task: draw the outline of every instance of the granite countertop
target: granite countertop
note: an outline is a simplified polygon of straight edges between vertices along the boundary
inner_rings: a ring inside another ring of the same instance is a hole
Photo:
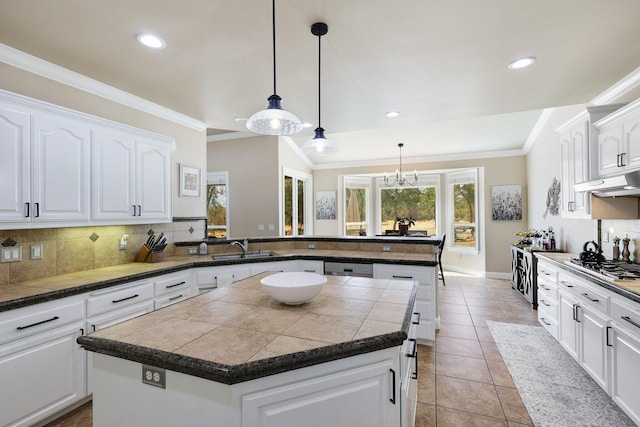
[[[407,337],[417,287],[413,281],[334,276],[327,276],[328,281],[321,293],[308,303],[290,306],[276,302],[261,288],[260,279],[273,273],[262,273],[230,285],[217,288],[211,291],[153,312],[79,338],[78,342],[88,350],[227,384],[233,384],[334,360],[401,345]]]
[[[402,252],[386,252],[334,250],[296,249],[294,250],[279,250],[271,257],[214,261],[211,255],[202,256],[196,255],[177,257],[168,257],[161,263],[131,263],[42,278],[11,284],[0,285],[0,312],[105,288],[131,281],[138,280],[191,268],[275,261],[284,261],[292,259],[302,259],[332,261],[350,261],[430,266],[437,266],[434,254]]]
[[[606,280],[589,272],[588,270],[581,268],[574,264],[566,263],[572,258],[577,258],[578,254],[564,253],[542,253],[536,252],[535,256],[550,261],[561,268],[578,275],[593,283],[627,298],[640,304],[640,281],[627,281],[608,279]]]

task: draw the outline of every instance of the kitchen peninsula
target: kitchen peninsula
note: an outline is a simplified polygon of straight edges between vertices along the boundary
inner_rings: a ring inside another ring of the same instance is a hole
[[[94,426],[153,425],[298,426],[313,420],[320,425],[355,425],[382,426],[401,425],[401,408],[406,405],[408,414],[415,412],[417,365],[415,338],[405,342],[412,335],[413,303],[417,287],[413,281],[330,276],[321,294],[308,303],[296,306],[287,306],[272,300],[259,284],[260,278],[273,273],[263,273],[78,339],[87,350],[94,352]],[[163,384],[162,388],[144,384],[145,369],[150,369]]]
[[[249,250],[270,252],[269,256],[253,258],[225,258],[215,261],[212,256],[241,252],[238,248],[222,241],[209,245],[209,255],[186,255],[189,244],[176,247],[176,255],[157,263],[131,263],[0,285],[0,376],[23,386],[19,389],[6,389],[0,398],[4,408],[0,413],[0,424],[31,425],[90,398],[96,380],[93,376],[92,360],[100,361],[103,355],[83,350],[76,342],[93,337],[88,332],[114,330],[125,325],[127,320],[149,313],[176,310],[198,300],[198,293],[214,288],[214,293],[201,294],[203,298],[209,298],[217,292],[233,292],[247,284],[243,279],[270,271],[314,271],[323,274],[325,261],[369,264],[373,266],[373,278],[330,277],[331,280],[372,280],[372,284],[388,283],[392,278],[418,283],[414,307],[422,314],[413,318],[419,342],[428,344],[434,340],[437,317],[435,300],[436,274],[435,250],[439,242],[438,238],[378,238],[366,237],[344,238],[330,237],[249,239]],[[386,348],[353,357],[367,360],[380,352],[397,352],[397,348]],[[407,333],[396,324],[395,340]],[[267,381],[269,377],[237,383],[236,388],[253,381]],[[379,381],[392,381],[389,370]],[[195,377],[197,381],[216,382],[210,379]],[[395,369],[397,385],[400,381],[399,371]],[[340,365],[340,359],[325,363]],[[237,381],[243,376],[237,376],[225,382]],[[349,307],[342,306],[343,314],[349,312]],[[315,365],[303,369],[319,370]],[[357,291],[349,300],[358,299]],[[55,388],[45,386],[52,383],[59,385]],[[140,381],[139,368],[135,380]],[[237,348],[229,346],[229,351],[234,352]],[[358,305],[368,305],[366,300]]]

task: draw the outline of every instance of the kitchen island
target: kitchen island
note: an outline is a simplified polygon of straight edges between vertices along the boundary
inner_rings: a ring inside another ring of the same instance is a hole
[[[413,281],[330,276],[321,294],[303,305],[287,306],[272,300],[261,287],[259,279],[271,273],[263,273],[173,305],[79,338],[78,342],[93,353],[94,426],[129,425],[209,425],[232,426],[355,425],[379,426],[412,425],[415,412],[417,365],[416,344],[412,337],[413,308],[417,287]]]

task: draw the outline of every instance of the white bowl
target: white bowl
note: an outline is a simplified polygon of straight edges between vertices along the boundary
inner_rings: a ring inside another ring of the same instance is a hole
[[[316,273],[304,272],[281,272],[263,278],[260,282],[271,297],[285,304],[294,305],[305,303],[320,293],[327,280],[325,276]]]

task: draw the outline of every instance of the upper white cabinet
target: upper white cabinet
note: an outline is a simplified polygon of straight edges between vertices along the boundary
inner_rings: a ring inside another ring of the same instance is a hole
[[[92,150],[93,181],[92,188],[92,220],[149,221],[169,221],[171,216],[170,209],[171,192],[170,187],[170,146],[165,143],[143,138],[134,134],[103,128],[99,128],[93,131]]]
[[[0,229],[94,225],[108,225],[113,223],[166,222],[171,221],[171,158],[173,139],[0,90],[0,219]]]
[[[563,217],[574,218],[590,218],[590,192],[577,192],[573,189],[575,184],[595,179],[600,175],[600,159],[598,139],[598,130],[594,125],[594,123],[623,106],[623,104],[614,104],[612,105],[587,107],[587,111],[557,129],[561,136],[561,158],[562,180],[561,192],[562,206],[561,212]]]
[[[79,222],[88,221],[89,153],[89,143],[90,131],[88,126],[80,121],[39,111],[30,111],[23,107],[0,101],[0,145],[2,152],[0,163],[3,178],[0,182],[0,221],[16,223],[59,222],[70,221]]]
[[[601,176],[624,173],[633,170],[640,169],[640,104],[636,101],[595,123],[595,127],[599,129],[598,142],[598,171]]]

